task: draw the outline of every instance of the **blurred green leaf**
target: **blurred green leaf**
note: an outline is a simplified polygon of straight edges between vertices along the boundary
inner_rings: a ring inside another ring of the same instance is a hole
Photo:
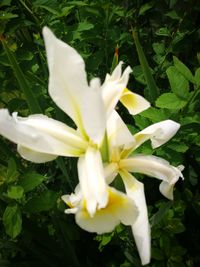
[[[15,185],[11,185],[10,187],[9,185],[7,192],[7,196],[12,199],[17,199],[15,200],[22,198],[23,196],[24,190],[21,186]]]
[[[197,68],[195,72],[195,77],[194,78],[195,82],[199,88],[200,86],[200,68]]]
[[[56,206],[56,202],[59,196],[59,193],[50,190],[46,190],[46,191],[41,194],[43,195],[36,196],[29,200],[25,206],[25,210],[26,212],[35,213],[43,211],[48,211],[52,209]]]
[[[19,180],[18,185],[20,185],[24,190],[24,192],[28,192],[32,190],[42,183],[46,178],[46,177],[39,174],[35,172],[31,172],[26,174]]]
[[[3,217],[3,222],[6,232],[11,238],[15,238],[20,234],[22,226],[22,221],[21,212],[18,206],[19,205],[10,206],[12,205],[8,206],[7,206],[4,212]]]
[[[6,176],[6,181],[7,183],[11,183],[15,181],[19,174],[17,170],[17,168],[15,160],[12,158],[10,158],[8,162],[8,166]]]

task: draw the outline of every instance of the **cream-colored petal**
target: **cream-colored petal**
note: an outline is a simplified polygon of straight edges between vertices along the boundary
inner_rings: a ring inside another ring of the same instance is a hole
[[[86,206],[87,210],[91,216],[93,216],[97,208],[102,208],[106,206],[108,199],[108,194],[107,187],[104,175],[103,165],[100,153],[98,150],[92,147],[88,147],[88,148],[84,156],[79,158],[78,165],[78,171],[81,190],[83,194],[83,196],[86,201]]]
[[[102,88],[103,99],[106,110],[107,118],[109,118],[116,105],[120,98],[123,92],[126,87],[127,83],[128,83],[129,75],[132,71],[130,67],[127,67],[121,76],[121,72],[122,62],[120,62],[114,71],[112,75],[107,75],[106,78],[105,82],[103,83]]]
[[[69,46],[69,45],[58,39],[56,37],[48,27],[43,27],[43,33],[44,39],[50,76],[49,77],[49,93],[52,98],[56,104],[74,120],[78,126],[81,122],[81,118],[79,100],[81,101],[88,87],[87,79],[85,69],[85,64],[82,58],[75,49]]]
[[[107,184],[113,183],[112,182],[117,175],[118,173],[118,164],[116,163],[108,163],[110,164],[105,164],[104,169],[104,175],[106,179]]]
[[[169,140],[174,136],[180,127],[180,124],[175,122],[171,120],[167,120],[157,123],[154,124],[146,128],[138,133],[134,135],[134,137],[136,141],[136,146],[133,148],[136,148],[140,146],[141,144],[150,139],[153,148],[156,148],[167,142]]]
[[[18,122],[22,123],[21,124],[33,127],[38,130],[49,135],[66,144],[75,148],[81,149],[84,150],[86,149],[88,145],[87,143],[78,132],[74,129],[61,122],[41,114],[37,114],[35,115],[31,115],[26,118],[18,117],[17,118]]]
[[[55,103],[73,119],[83,136],[87,139],[88,135],[94,142],[99,143],[103,140],[105,129],[105,111],[99,83],[97,80],[92,82],[90,88],[88,85],[85,69],[85,65],[83,60],[76,50],[60,40],[56,38],[54,34],[46,27],[44,27],[43,32],[47,56],[49,71],[49,93]]]
[[[139,95],[132,92],[126,88],[123,92],[123,93],[120,99],[121,103],[127,108],[130,114],[134,115],[138,114],[143,111],[149,108],[150,107],[150,103],[143,97]]]
[[[76,213],[76,223],[82,228],[87,231],[91,232],[95,232],[99,234],[110,232],[121,222],[127,225],[132,225],[136,221],[138,214],[137,208],[136,208],[134,203],[131,198],[120,192],[114,189],[115,188],[108,188],[109,194],[109,198],[106,208],[98,209],[95,214],[91,217],[90,215],[84,207],[84,203],[80,210]]]
[[[42,163],[46,162],[51,161],[57,158],[57,155],[53,155],[45,153],[41,153],[25,147],[20,145],[18,145],[17,148],[18,153],[22,156],[21,157],[29,161],[36,163]]]
[[[107,121],[107,127],[108,143],[111,151],[112,149],[112,147],[116,147],[123,146],[123,147],[128,149],[128,148],[132,147],[135,142],[133,135],[130,132],[128,128],[119,115],[114,109],[111,115]]]
[[[173,200],[173,191],[175,183],[178,181],[179,177],[176,177],[169,183],[165,181],[162,181],[159,187],[160,192],[167,198],[171,200]],[[174,167],[175,169],[179,169],[181,172],[184,168],[185,167],[181,165],[177,167]],[[180,177],[183,179],[183,176]]]
[[[74,148],[59,140],[53,136],[51,136],[47,133],[30,125],[26,125],[22,120],[17,118],[16,114],[10,117],[8,110],[2,109],[0,112],[0,134],[11,141],[22,146],[40,153],[44,153],[53,155],[68,156],[79,156],[82,154],[82,150]]]
[[[99,145],[102,141],[105,133],[106,123],[106,113],[103,101],[101,89],[100,84],[100,82],[98,78],[94,78],[90,83],[90,90],[86,91],[82,102],[80,103],[84,126],[87,133],[90,138],[94,143]]]
[[[133,199],[136,205],[139,212],[139,214],[137,220],[132,225],[132,230],[139,254],[143,265],[148,264],[150,261],[151,249],[151,238],[150,227],[148,217],[147,207],[145,198],[144,189],[144,185],[140,182],[135,179],[131,174],[126,171],[120,171],[120,174],[123,180],[126,190],[128,196]]]
[[[120,161],[120,167],[122,170],[126,170],[132,172],[145,174],[152,177],[159,179],[166,182],[167,183],[172,185],[173,184],[179,179],[179,177],[183,178],[183,176],[181,172],[180,167],[175,167],[170,165],[169,162],[163,159],[153,156],[137,155],[132,157],[131,157]]]

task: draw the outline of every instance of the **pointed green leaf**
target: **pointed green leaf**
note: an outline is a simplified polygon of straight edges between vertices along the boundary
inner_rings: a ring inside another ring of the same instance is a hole
[[[25,192],[28,192],[32,190],[42,183],[46,178],[46,177],[39,174],[35,172],[31,172],[26,174],[19,180],[18,185],[19,185],[23,188]]]
[[[189,95],[189,83],[187,79],[178,71],[176,67],[172,66],[168,68],[166,72],[169,80],[170,85],[172,90],[179,98],[187,100]]]
[[[187,66],[180,61],[177,57],[173,56],[174,65],[181,74],[189,81],[193,83],[194,83],[194,77],[192,73]]]

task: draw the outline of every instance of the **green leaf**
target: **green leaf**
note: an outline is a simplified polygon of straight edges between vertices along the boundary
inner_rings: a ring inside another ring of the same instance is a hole
[[[180,61],[177,57],[173,56],[174,65],[181,74],[189,81],[193,83],[194,83],[194,77],[192,73],[187,66]]]
[[[142,47],[140,43],[136,29],[132,29],[132,34],[135,44],[139,59],[144,75],[147,84],[148,92],[148,99],[152,102],[154,102],[158,96],[159,94],[159,92],[153,77],[149,65]]]
[[[195,72],[195,77],[194,78],[195,82],[199,88],[200,86],[200,68],[197,68]]]
[[[187,79],[178,71],[176,67],[172,66],[168,68],[166,72],[168,77],[171,88],[174,93],[179,97],[183,99],[188,99],[189,93],[189,83]]]
[[[161,109],[157,109],[153,107],[151,107],[146,110],[140,113],[141,116],[149,119],[154,123],[167,119],[169,116],[168,112],[165,110]]]
[[[17,61],[14,54],[11,52],[7,44],[3,39],[2,41],[3,47],[6,53],[11,65],[11,67],[13,70],[16,78],[20,87],[24,94],[28,105],[31,112],[34,113],[42,113],[42,111],[29,85],[24,75],[24,74]]]
[[[177,94],[171,93],[163,93],[156,101],[156,106],[160,108],[164,108],[169,109],[179,110],[185,106],[187,102],[184,100],[182,100],[175,95]]]
[[[6,176],[6,182],[9,183],[16,181],[17,176],[18,178],[19,173],[18,173],[16,164],[14,159],[12,158],[10,158],[8,162],[8,166]]]
[[[139,15],[140,16],[145,14],[146,12],[147,11],[153,7],[154,6],[154,2],[149,2],[147,3],[146,3],[140,7],[139,12],[138,16]]]
[[[0,20],[7,20],[18,17],[18,15],[17,14],[2,12],[0,12]]]
[[[22,221],[21,212],[17,204],[13,206],[7,206],[4,212],[3,217],[3,223],[7,234],[12,238],[14,238],[18,236],[21,231],[22,225]]]
[[[13,185],[9,187],[8,186],[7,195],[8,197],[12,199],[19,199],[23,197],[24,190],[21,186],[15,185],[17,186]]]
[[[80,32],[83,31],[87,31],[92,29],[93,27],[94,29],[94,25],[86,21],[85,22],[81,22],[79,23],[77,29],[75,30]]]
[[[167,37],[171,36],[171,34],[169,30],[165,27],[163,27],[159,28],[156,32],[156,35],[161,36],[167,36]]]
[[[170,142],[171,143],[167,145],[168,148],[172,148],[171,149],[181,153],[185,153],[189,148],[186,144],[182,143]]]
[[[29,200],[27,204],[25,206],[25,211],[27,212],[34,213],[43,211],[47,211],[52,209],[55,207],[57,199],[59,195],[57,192],[49,190],[46,191],[41,194],[43,195],[33,197],[33,198]]]
[[[156,54],[160,55],[164,55],[165,53],[165,44],[161,42],[162,43],[153,43],[152,47],[153,45],[153,50],[154,50]]]
[[[172,202],[165,202],[167,203],[163,203],[157,212],[158,213],[156,213],[151,217],[150,222],[151,220],[151,225],[154,226],[158,224],[164,217],[168,211],[171,207],[172,206]]]
[[[24,192],[28,192],[32,190],[42,183],[46,178],[46,177],[39,174],[35,172],[30,172],[32,173],[28,173],[23,176],[18,183],[22,188],[23,186]]]
[[[164,258],[164,254],[162,250],[157,248],[152,248],[152,258],[158,260],[163,260]]]

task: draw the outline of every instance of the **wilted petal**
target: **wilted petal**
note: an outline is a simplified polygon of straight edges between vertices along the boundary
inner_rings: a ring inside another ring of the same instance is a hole
[[[173,184],[175,180],[176,181],[177,181],[179,177],[183,177],[181,172],[179,168],[177,167],[171,166],[168,161],[165,160],[151,155],[146,156],[144,155],[137,155],[132,157],[131,157],[120,161],[120,168],[132,172],[145,174],[152,177],[162,180],[170,184]]]
[[[103,208],[106,206],[108,199],[108,194],[107,187],[104,175],[103,164],[101,158],[100,152],[96,149],[92,147],[89,147],[86,152],[84,156],[79,158],[78,165],[78,170],[81,190],[83,194],[83,198],[85,199],[86,203],[86,208],[91,216],[93,216],[97,208]]]
[[[121,222],[126,225],[132,225],[135,221],[138,215],[137,209],[133,200],[124,194],[110,187],[107,189],[109,193],[108,200],[106,207],[98,209],[95,214],[91,217],[87,210],[84,207],[84,202],[81,209],[77,212],[75,216],[77,224],[83,229],[90,232],[95,232],[99,234],[110,232]]]
[[[136,205],[139,212],[138,218],[134,224],[132,224],[132,230],[139,254],[143,265],[148,264],[150,261],[151,249],[151,243],[150,224],[149,226],[147,207],[145,198],[144,189],[144,185],[140,182],[135,179],[131,174],[126,171],[120,171],[120,174],[123,180],[126,190],[128,196],[133,199]]]
[[[175,183],[178,181],[179,177],[178,176],[174,178],[175,179],[170,182],[170,183],[163,181],[162,181],[159,187],[160,192],[167,198],[171,200],[173,200],[173,191]],[[177,167],[173,167],[176,169],[180,170],[180,173],[184,168],[185,167],[181,165]],[[183,179],[183,178],[182,174],[180,177]]]
[[[130,114],[134,115],[138,114],[143,111],[149,108],[150,107],[150,103],[143,97],[139,95],[132,92],[126,88],[127,89],[124,89],[123,93],[120,99],[121,103],[127,108]]]
[[[146,128],[138,133],[134,135],[135,141],[136,139],[136,144],[135,148],[139,147],[141,144],[150,139],[153,148],[156,148],[167,142],[169,140],[174,136],[180,127],[180,124],[177,123],[171,120],[167,120],[157,123],[154,124]]]
[[[121,118],[118,113],[114,110],[111,115],[107,121],[107,128],[108,142],[111,148],[114,147],[124,146],[124,148],[128,148],[132,147],[135,141],[133,136],[130,132],[128,128]]]
[[[2,109],[0,112],[0,134],[11,141],[28,149],[41,153],[49,154],[53,155],[70,156],[79,156],[83,152],[79,149],[77,149],[56,138],[56,136],[50,135],[46,132],[40,129],[25,123],[30,120],[29,118],[25,119],[18,118],[16,115],[10,116],[8,110]]]
[[[120,98],[121,97],[123,92],[126,87],[127,83],[128,83],[129,75],[132,71],[130,67],[127,67],[121,77],[121,71],[122,63],[121,61],[113,72],[112,75],[107,75],[105,81],[102,86],[102,90],[104,103],[106,109],[107,117],[108,119],[111,114]]]

